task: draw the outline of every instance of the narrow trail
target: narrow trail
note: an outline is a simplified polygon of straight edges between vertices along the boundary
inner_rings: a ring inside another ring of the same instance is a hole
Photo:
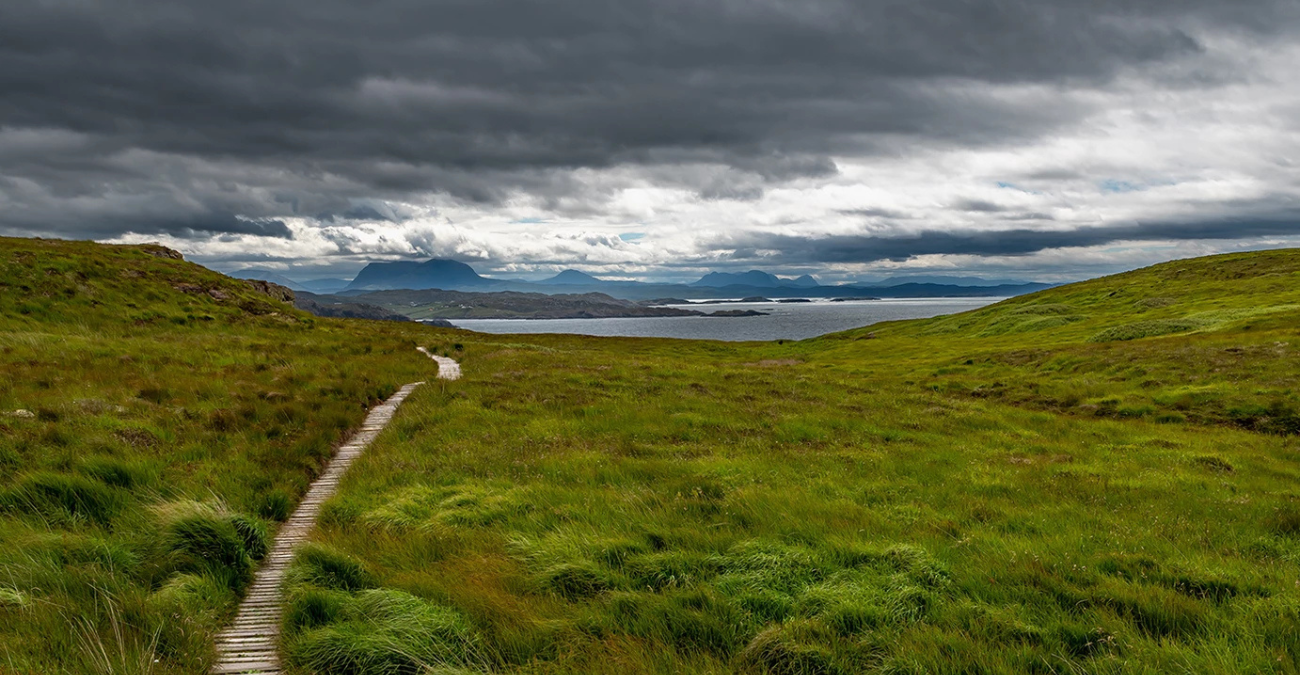
[[[216,644],[218,659],[211,671],[214,675],[278,675],[282,670],[279,651],[282,597],[281,586],[296,547],[307,539],[314,526],[322,504],[334,494],[341,478],[352,463],[389,423],[400,405],[423,381],[404,385],[390,398],[369,412],[360,430],[342,446],[320,476],[312,485],[293,514],[279,530],[272,547],[240,606],[236,617],[229,627],[217,635]],[[421,347],[420,351],[438,362],[438,379],[455,380],[461,376],[459,364],[451,359],[434,355]]]
[[[445,357],[433,354],[423,347],[417,347],[417,350],[425,354],[435,361],[439,365],[438,379],[453,380],[458,380],[461,376],[461,372],[460,365],[455,360]]]

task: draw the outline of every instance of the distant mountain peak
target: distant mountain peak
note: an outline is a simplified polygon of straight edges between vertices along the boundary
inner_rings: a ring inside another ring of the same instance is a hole
[[[568,269],[561,272],[555,276],[544,280],[538,283],[544,284],[559,285],[587,285],[600,283],[602,280],[586,273],[572,269]]]
[[[820,286],[819,282],[810,275],[804,275],[796,279],[782,278],[767,272],[759,270],[751,270],[741,273],[711,272],[690,285],[697,287],[711,287],[744,286],[759,288],[793,287],[810,288]]]
[[[733,286],[770,287],[781,286],[781,280],[774,275],[758,270],[751,270],[743,273],[711,272],[705,275],[699,280],[689,285],[692,286],[717,287]]]
[[[424,262],[404,261],[370,263],[359,272],[347,289],[363,290],[402,289],[420,290],[429,289],[452,290],[468,286],[480,286],[493,281],[480,276],[468,264],[446,259],[432,259]]]

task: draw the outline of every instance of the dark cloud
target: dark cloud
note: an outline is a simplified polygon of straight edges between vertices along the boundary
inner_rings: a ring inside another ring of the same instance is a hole
[[[591,186],[562,174],[577,168],[718,164],[732,171],[694,186],[704,199],[754,200],[775,184],[836,175],[832,155],[904,152],[916,146],[965,147],[1038,137],[1089,115],[1091,103],[1069,96],[1070,87],[1100,87],[1132,68],[1175,62],[1205,51],[1194,35],[1203,27],[1264,37],[1295,30],[1300,13],[1294,0],[1101,0],[928,0],[872,2],[857,0],[628,0],[485,0],[227,0],[220,2],[141,0],[5,0],[0,15],[0,229],[100,236],[123,232],[217,232],[288,236],[281,218],[297,215],[398,222],[403,218],[354,199],[395,200],[441,192],[471,203],[496,204],[520,190],[575,212],[600,199]]]
[[[1199,222],[1139,223],[1113,226],[1054,230],[1019,229],[957,232],[932,230],[903,235],[847,235],[812,238],[750,233],[729,236],[714,243],[717,248],[734,250],[730,258],[738,262],[754,258],[759,250],[781,250],[783,262],[796,263],[866,263],[882,261],[905,261],[919,256],[954,254],[981,256],[1023,256],[1051,249],[1100,246],[1117,242],[1134,242],[1247,239],[1265,237],[1300,236],[1300,210],[1287,214],[1279,214],[1266,219],[1227,219]]]
[[[979,213],[999,213],[1008,210],[1006,207],[1000,205],[986,200],[972,199],[965,199],[959,201],[952,205],[952,208],[959,211]]]
[[[903,220],[910,218],[911,216],[903,212],[891,209],[879,208],[862,208],[860,209],[842,209],[837,212],[843,215],[854,216],[859,216],[871,219]]]

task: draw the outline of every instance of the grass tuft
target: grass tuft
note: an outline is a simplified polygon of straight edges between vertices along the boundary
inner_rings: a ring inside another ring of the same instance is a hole
[[[183,573],[205,574],[221,580],[226,586],[238,592],[252,578],[253,561],[246,545],[244,536],[230,519],[209,513],[196,513],[179,518],[170,524],[163,536],[163,545],[170,568]]]
[[[123,506],[122,496],[112,488],[100,482],[77,475],[44,472],[26,475],[10,488],[0,492],[0,509],[33,514],[56,520],[87,521],[100,525],[108,524]]]
[[[1164,319],[1162,320],[1149,320],[1125,324],[1106,329],[1092,336],[1088,341],[1097,343],[1134,340],[1188,332],[1199,329],[1205,324],[1201,322],[1185,319]]]
[[[455,611],[398,591],[369,590],[358,592],[332,614],[334,620],[322,626],[303,630],[287,644],[286,652],[289,663],[306,671],[336,673],[342,675],[414,675],[435,668],[470,666],[482,662],[478,638],[465,618]]]
[[[310,544],[298,549],[290,574],[293,579],[327,589],[346,591],[355,591],[372,588],[377,584],[373,576],[359,560],[336,550],[319,544]]]
[[[830,651],[817,643],[816,638],[810,639],[810,632],[814,636],[820,631],[820,627],[810,622],[798,622],[771,627],[756,635],[739,655],[737,660],[743,671],[768,675],[835,675],[842,672],[835,664]]]

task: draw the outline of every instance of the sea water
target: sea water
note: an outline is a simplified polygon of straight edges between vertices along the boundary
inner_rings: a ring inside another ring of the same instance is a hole
[[[979,308],[1003,299],[982,297],[861,300],[834,302],[827,300],[793,303],[766,302],[705,304],[701,301],[671,306],[707,312],[730,310],[752,310],[767,312],[766,316],[736,317],[712,317],[704,316],[571,319],[478,319],[451,320],[458,327],[485,333],[508,334],[566,333],[599,336],[655,337],[735,341],[797,340],[865,326],[884,321],[921,318],[957,313]]]

